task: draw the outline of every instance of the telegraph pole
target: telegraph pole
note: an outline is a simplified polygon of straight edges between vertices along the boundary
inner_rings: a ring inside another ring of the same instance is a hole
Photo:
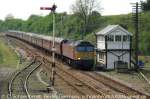
[[[135,31],[136,35],[135,33],[136,40],[135,38],[136,42],[135,41],[136,45],[135,47],[136,49],[135,54],[136,56],[135,55],[136,64],[136,66],[137,64],[136,69],[139,69],[138,62],[138,58],[139,46],[138,47],[139,43],[139,18],[138,14],[139,10],[138,12],[138,6],[139,6],[137,2],[136,5],[136,9],[135,18],[136,16],[135,21]]]
[[[55,82],[55,76],[56,72],[55,67],[55,11],[57,7],[54,3],[52,7],[40,7],[41,10],[51,10],[51,11],[53,14],[53,36],[52,49],[51,48],[52,52],[52,73],[50,78],[51,82],[50,86],[54,86]]]
[[[136,70],[139,69],[138,59],[139,61],[138,57],[139,51],[139,11],[141,8],[140,4],[137,2],[135,4],[134,2],[133,11],[133,18],[135,30],[135,58],[136,64],[135,68]]]

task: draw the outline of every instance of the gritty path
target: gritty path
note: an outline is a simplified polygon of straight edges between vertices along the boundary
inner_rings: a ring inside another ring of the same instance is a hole
[[[1,86],[3,86],[1,80],[0,83],[0,99],[1,99],[2,93],[2,91],[3,87]]]
[[[40,69],[36,74],[37,77],[40,82],[46,86],[50,85],[42,79],[40,73],[41,73],[43,69],[41,67]]]
[[[7,90],[8,78],[13,72],[15,69],[10,68],[6,68],[2,67],[4,68],[0,68],[0,99],[4,99],[5,96],[5,99],[6,99],[7,94]]]

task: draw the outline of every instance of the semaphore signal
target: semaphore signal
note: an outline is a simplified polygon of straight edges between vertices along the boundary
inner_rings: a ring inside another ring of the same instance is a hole
[[[40,10],[51,10],[52,12],[56,12],[55,11],[57,7],[54,3],[52,7],[40,7]]]
[[[40,10],[51,10],[51,8],[49,7],[40,7]]]
[[[53,7],[40,7],[40,10],[51,10],[51,11],[53,14],[53,37],[52,50],[51,48],[52,52],[52,65],[51,63],[52,67],[52,73],[50,78],[51,84],[50,82],[50,86],[48,86],[48,91],[49,89],[49,87],[54,86],[55,80],[55,76],[56,72],[55,67],[55,51],[54,53],[55,49],[55,42],[54,44],[55,40],[55,11],[57,7],[54,3],[52,6]]]

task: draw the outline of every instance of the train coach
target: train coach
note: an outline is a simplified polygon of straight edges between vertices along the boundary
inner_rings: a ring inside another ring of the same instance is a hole
[[[81,40],[75,41],[73,41],[61,38],[55,38],[55,54],[60,57],[62,57],[60,58],[71,66],[82,69],[86,69],[87,70],[91,69],[94,65],[95,54],[94,47],[90,42]],[[18,31],[10,30],[5,34],[8,36],[10,36],[24,41],[29,43],[33,45],[41,48],[45,50],[46,50],[51,53],[52,45],[52,37],[48,36],[40,35],[33,33],[29,33]]]

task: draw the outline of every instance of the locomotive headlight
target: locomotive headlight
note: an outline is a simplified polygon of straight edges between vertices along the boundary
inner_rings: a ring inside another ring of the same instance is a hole
[[[78,58],[79,61],[81,58]]]

